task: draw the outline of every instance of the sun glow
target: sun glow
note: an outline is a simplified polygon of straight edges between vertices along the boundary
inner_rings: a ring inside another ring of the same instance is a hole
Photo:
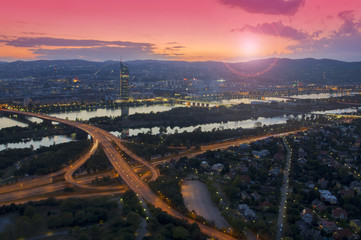
[[[242,55],[249,56],[254,56],[258,54],[260,49],[258,41],[254,38],[246,38],[242,40],[241,45],[241,51]]]

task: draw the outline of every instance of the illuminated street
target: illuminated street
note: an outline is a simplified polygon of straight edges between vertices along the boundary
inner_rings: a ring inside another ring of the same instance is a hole
[[[92,126],[53,117],[33,113],[23,112],[19,112],[12,110],[5,110],[1,109],[1,110],[15,114],[21,114],[57,122],[75,127],[85,131],[92,136],[93,141],[102,145],[109,160],[122,179],[135,193],[139,194],[142,198],[171,215],[179,218],[186,219],[191,222],[194,221],[184,217],[183,215],[171,208],[155,194],[152,191],[149,187],[133,170],[119,153],[113,143],[114,143],[124,151],[125,150],[119,141],[119,139],[113,135],[101,129]],[[205,234],[221,239],[233,239],[235,238],[199,223],[198,223],[201,229]],[[84,160],[71,167],[66,176],[67,180],[76,185],[77,183],[69,176],[86,161]],[[157,172],[152,165],[148,164],[147,165],[155,174]],[[139,157],[135,159],[141,160]]]

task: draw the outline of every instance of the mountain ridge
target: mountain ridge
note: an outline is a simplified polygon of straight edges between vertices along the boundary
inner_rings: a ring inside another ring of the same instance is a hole
[[[149,60],[135,60],[123,62],[129,66],[132,81],[155,81],[171,79],[193,79],[210,80],[225,79],[229,81],[242,81],[246,82],[250,80],[255,84],[289,84],[300,83],[309,84],[313,83],[318,84],[361,84],[361,62],[347,62],[331,59],[319,59],[309,58],[301,59],[279,58],[266,58],[264,59],[254,60],[245,62],[227,63],[216,61],[199,61],[195,62],[181,61]],[[115,61],[96,62],[79,59],[72,59],[70,60],[46,60],[24,61],[17,61],[0,64],[0,78],[19,78],[30,77],[47,78],[78,77],[82,78],[115,79],[119,79],[119,62]]]

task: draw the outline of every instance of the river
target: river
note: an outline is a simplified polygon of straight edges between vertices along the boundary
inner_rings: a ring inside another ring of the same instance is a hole
[[[27,124],[20,122],[19,122],[15,120],[10,118],[2,117],[0,115],[0,129],[4,128],[17,126],[22,127],[26,127],[27,125]]]
[[[291,115],[283,115],[283,116],[267,118],[261,117],[257,119],[250,119],[239,121],[231,121],[219,123],[200,124],[195,126],[166,128],[166,133],[168,134],[181,133],[186,131],[191,132],[198,128],[202,131],[208,132],[214,129],[219,129],[223,130],[230,129],[242,128],[246,129],[253,128],[258,126],[280,124],[286,123],[288,119],[295,118]],[[86,110],[75,112],[51,114],[53,116],[61,118],[67,118],[71,120],[80,119],[88,119],[93,117],[110,116],[114,117],[122,115],[122,109],[98,109],[94,111],[86,111]],[[33,146],[35,150],[41,146],[49,146],[53,144],[57,144],[73,140],[69,137],[65,136],[56,136],[54,137],[46,137],[39,140],[33,140],[15,143],[4,144],[0,145],[0,150],[8,148],[24,148]],[[184,105],[150,105],[152,106],[131,107],[125,111],[129,110],[129,114],[157,112],[167,111],[175,107]],[[144,128],[124,129],[120,131],[115,131],[111,132],[116,136],[135,136],[141,133],[160,134],[160,127],[153,127],[151,128]],[[23,127],[28,125],[9,118],[0,117],[0,129],[6,127],[19,126]],[[332,114],[351,113],[356,112],[358,108],[353,107],[351,108],[339,109],[324,111],[313,111],[312,114]],[[30,121],[35,122],[40,122],[41,120],[34,118],[29,118]],[[326,96],[330,97],[335,95],[325,93],[321,96]],[[312,93],[307,96],[312,97]],[[298,118],[301,116],[295,116]]]
[[[120,116],[125,113],[131,115],[136,113],[140,113],[161,112],[168,111],[176,107],[185,107],[185,105],[179,104],[159,104],[161,105],[139,106],[131,107],[120,109],[97,109],[92,111],[83,110],[79,111],[58,113],[50,114],[52,116],[72,120],[80,119],[81,120],[87,120],[94,117],[103,117],[101,116],[115,117]],[[247,99],[248,98],[216,101],[210,103],[210,107],[219,104],[233,105],[242,103],[246,104],[250,104],[253,102],[262,102],[279,101],[277,102],[288,100],[289,98],[310,99],[316,99],[336,97],[348,95],[354,95],[359,93],[353,92],[349,93],[328,93],[312,94],[292,95],[288,98],[289,97],[267,97],[263,100]],[[15,120],[6,118],[0,116],[0,129],[7,127],[19,126],[23,127],[28,125]],[[41,122],[41,120],[34,118],[29,118],[30,121],[35,122]]]
[[[181,133],[186,131],[191,132],[200,127],[202,132],[209,132],[215,129],[225,130],[228,129],[235,129],[240,128],[247,129],[254,128],[260,126],[266,125],[266,126],[278,124],[283,124],[287,122],[287,120],[297,118],[301,118],[301,115],[296,116],[290,115],[284,115],[282,116],[266,118],[264,117],[260,117],[257,119],[250,119],[239,121],[232,121],[217,123],[201,124],[193,126],[183,127],[173,127],[175,128],[167,127],[166,130],[167,134]],[[146,133],[150,132],[151,134],[155,135],[160,133],[160,127],[154,127],[150,128],[141,128],[127,129],[122,131],[116,131],[110,132],[116,136],[136,136],[140,133]],[[338,109],[333,110],[321,111],[317,111],[311,112],[314,114],[331,114],[352,113],[357,112],[357,110],[361,108],[356,108],[352,108]]]
[[[29,148],[31,147],[35,150],[43,146],[46,147],[57,144],[69,142],[74,140],[71,137],[63,135],[58,135],[54,136],[44,137],[38,140],[30,139],[24,140],[20,142],[14,143],[0,144],[0,151],[7,149]]]
[[[327,93],[309,94],[292,95],[288,98],[303,99],[325,99],[333,97],[351,96],[353,96],[361,93],[355,92],[341,92],[337,93]]]
[[[146,113],[155,112],[153,113],[168,111],[176,107],[180,107],[185,105],[175,104],[177,105],[166,104],[162,104],[164,105],[158,105],[142,106],[132,107],[120,109],[97,109],[93,111],[89,111],[83,110],[81,111],[69,112],[50,114],[52,116],[72,120],[78,119],[83,120],[87,120],[94,117],[108,116],[109,117],[116,117],[120,116],[126,112],[130,115],[137,113]]]

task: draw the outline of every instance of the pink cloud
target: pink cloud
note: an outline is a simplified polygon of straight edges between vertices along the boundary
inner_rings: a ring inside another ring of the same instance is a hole
[[[361,21],[355,21],[354,11],[343,11],[338,14],[339,18],[343,20],[342,24],[338,29],[334,31],[328,36],[324,37],[320,39],[310,38],[305,41],[301,41],[294,45],[287,47],[292,51],[299,54],[311,54],[318,57],[323,58],[345,59],[355,61],[359,61],[361,53],[361,33],[359,28],[361,27]]]
[[[254,33],[275,36],[297,40],[307,39],[309,36],[309,34],[288,26],[285,26],[282,22],[278,21],[280,22],[265,23],[259,24],[255,26],[247,25],[241,28],[232,29],[232,31],[238,31],[242,32],[249,31]]]
[[[95,40],[85,39],[87,40],[79,39],[66,39],[62,38],[44,37],[17,37],[19,38],[11,39],[7,38],[7,39],[0,40],[2,42],[9,46],[20,47],[29,47],[52,46],[66,47],[71,46],[81,46],[85,47],[96,46],[105,46],[114,45],[122,47],[131,47],[148,48],[150,49],[154,47],[154,45],[150,43],[144,43],[124,41],[109,41]]]
[[[276,15],[293,15],[297,12],[300,7],[304,5],[305,0],[218,0],[223,4],[227,5],[231,7],[237,7],[242,9],[248,12],[253,13],[271,14]]]
[[[74,59],[78,58],[83,59],[100,60],[104,61],[106,60],[119,58],[119,53],[124,60],[147,59],[151,58],[162,59],[168,55],[157,54],[153,53],[156,48],[154,44],[142,42],[118,41],[88,40],[80,39],[70,39],[47,37],[29,37],[7,38],[3,36],[0,42],[8,46],[26,48],[40,59]],[[172,48],[179,49],[183,47],[179,45]],[[46,47],[59,47],[55,49],[50,49]]]
[[[149,59],[149,58],[156,59],[165,59],[166,55],[158,54],[154,54],[150,49],[146,49],[130,47],[116,47],[100,46],[102,47],[82,48],[71,48],[49,49],[41,49],[43,48],[36,49],[32,49],[32,52],[37,55],[37,59],[85,59],[97,61],[102,61],[119,59],[119,56],[121,56],[122,60],[129,61],[127,60]]]
[[[342,19],[344,22],[341,27],[337,33],[338,34],[347,34],[354,33],[358,32],[358,28],[361,26],[361,22],[355,22],[354,12],[349,10],[347,11],[343,11],[338,14],[338,17]]]

